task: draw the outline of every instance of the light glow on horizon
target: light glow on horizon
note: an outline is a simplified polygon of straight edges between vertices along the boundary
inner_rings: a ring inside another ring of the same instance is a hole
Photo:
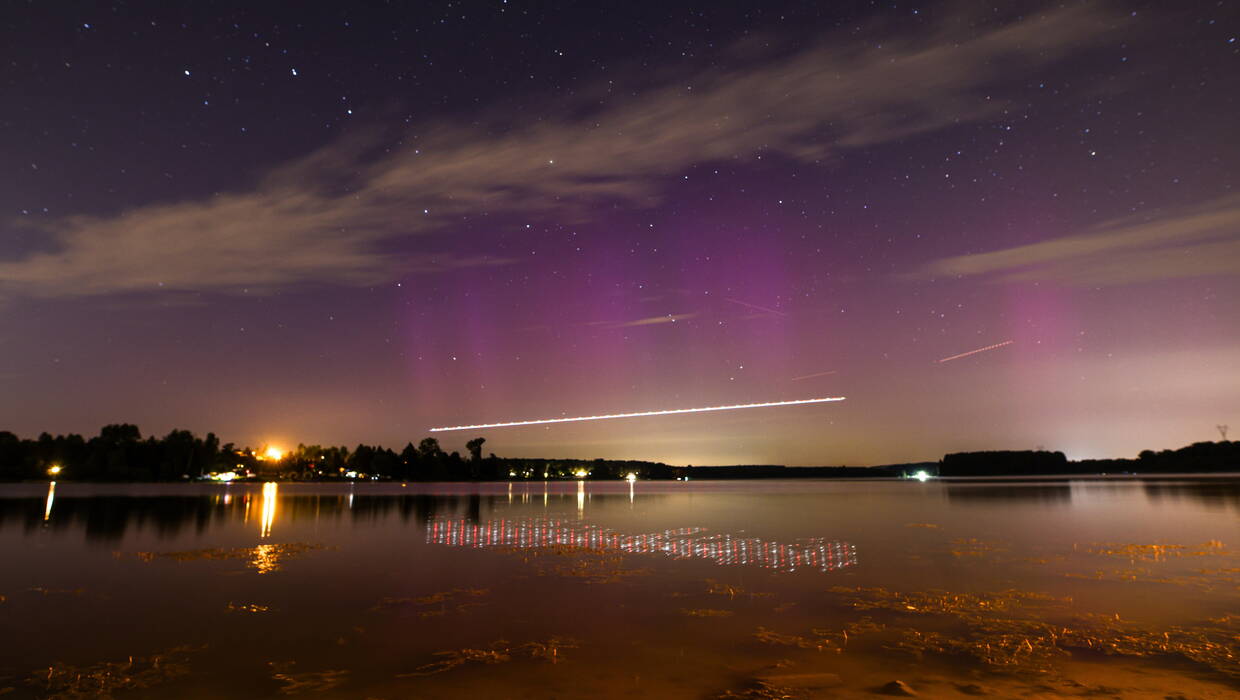
[[[828,397],[785,401],[680,409],[662,410],[565,418],[542,419],[433,428],[429,428],[429,432],[439,432],[536,425],[560,423],[592,421],[612,419],[642,417],[745,409],[810,404],[843,401],[847,397]]]

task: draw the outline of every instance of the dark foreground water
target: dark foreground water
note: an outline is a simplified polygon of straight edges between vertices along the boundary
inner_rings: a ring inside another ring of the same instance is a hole
[[[113,697],[518,698],[714,698],[859,697],[915,692],[923,697],[1238,697],[1240,687],[1240,479],[1037,482],[866,481],[454,484],[157,486],[9,485],[0,490],[0,697]]]

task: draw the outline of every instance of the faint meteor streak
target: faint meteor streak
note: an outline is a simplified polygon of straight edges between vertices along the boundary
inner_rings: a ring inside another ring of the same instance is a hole
[[[761,311],[778,315],[784,317],[788,317],[790,314],[773,309],[742,301],[730,298],[724,298],[724,300],[733,303],[744,306]]]
[[[573,422],[679,414],[709,412],[755,408],[799,405],[843,401],[846,397],[828,397],[774,402],[759,403],[680,409],[648,411],[629,413],[565,418],[556,418],[446,427],[430,428],[430,432],[437,432],[506,427]]]
[[[789,380],[791,381],[797,381],[831,375],[837,374],[837,370],[831,370],[829,371],[820,372],[794,377]]]
[[[1008,340],[1003,342],[996,344],[972,350],[945,358],[937,360],[936,363],[943,363],[954,360],[963,358],[972,355],[1006,346],[1014,343],[1014,340]]]

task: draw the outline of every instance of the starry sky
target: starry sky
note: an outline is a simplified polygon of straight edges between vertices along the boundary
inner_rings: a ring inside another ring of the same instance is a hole
[[[0,430],[96,433],[105,422],[135,422],[149,435],[184,428],[244,444],[404,444],[439,426],[838,396],[847,401],[818,405],[438,434],[449,451],[478,434],[501,456],[638,458],[681,464],[870,464],[922,460],[965,449],[1062,449],[1071,458],[1119,457],[1218,437],[1217,424],[1240,426],[1240,8],[1229,2],[902,3],[522,3],[4,3],[0,21]]]

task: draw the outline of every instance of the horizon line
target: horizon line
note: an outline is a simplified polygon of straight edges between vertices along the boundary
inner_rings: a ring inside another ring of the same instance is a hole
[[[441,432],[476,429],[482,429],[547,424],[575,422],[692,413],[797,405],[843,401],[847,398],[843,396],[771,402],[729,405],[696,408],[661,410],[564,418],[538,419],[496,423],[429,428],[429,432]]]

